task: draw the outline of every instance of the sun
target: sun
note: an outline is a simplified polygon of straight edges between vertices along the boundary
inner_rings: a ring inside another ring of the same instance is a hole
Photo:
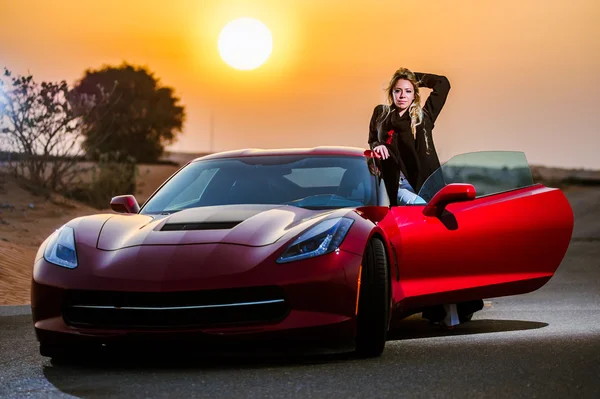
[[[259,20],[247,17],[243,17],[231,21],[223,28],[219,36],[218,43],[219,52],[221,57],[225,63],[238,70],[251,70],[257,68],[267,61],[272,51],[272,36],[268,27]]]

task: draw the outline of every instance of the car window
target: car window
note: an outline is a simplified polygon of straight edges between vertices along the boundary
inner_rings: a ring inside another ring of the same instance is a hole
[[[229,205],[236,204],[273,204],[290,205],[314,209],[322,209],[371,205],[376,205],[378,196],[376,177],[370,173],[365,158],[356,156],[289,155],[287,156],[258,156],[196,161],[188,165],[171,178],[142,208],[141,213],[152,214],[177,211],[193,207]]]
[[[301,187],[329,187],[333,186],[337,187],[340,183],[346,169],[339,167],[321,167],[317,168],[292,169],[291,172],[284,177]]]
[[[503,151],[483,151],[461,154],[453,157],[445,163],[425,181],[418,194],[422,198],[427,202],[443,187],[452,183],[468,183],[474,186],[478,197],[509,191],[515,189],[529,186],[534,184],[528,162],[523,152]]]
[[[167,206],[169,208],[180,208],[199,200],[210,181],[218,170],[217,168],[213,168],[207,169],[201,171],[194,180],[190,181],[180,194],[174,197]]]

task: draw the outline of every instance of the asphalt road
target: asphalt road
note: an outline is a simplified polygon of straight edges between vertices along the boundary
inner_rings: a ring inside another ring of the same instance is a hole
[[[491,299],[472,321],[450,332],[439,331],[417,317],[407,319],[399,332],[391,336],[383,356],[376,359],[360,360],[347,355],[296,356],[232,355],[221,357],[198,358],[154,357],[150,349],[142,359],[125,356],[62,364],[40,357],[33,332],[28,307],[0,307],[0,398],[43,397],[115,397],[306,398],[381,398],[420,397],[563,398],[567,397],[600,398],[600,208],[600,189],[575,189],[567,193],[576,217],[573,239],[566,257],[554,278],[544,287],[536,292],[519,296]]]

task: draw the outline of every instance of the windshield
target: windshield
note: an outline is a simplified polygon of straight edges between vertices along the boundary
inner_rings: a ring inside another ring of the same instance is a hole
[[[199,161],[189,164],[174,176],[145,204],[140,213],[145,214],[153,214],[168,213],[195,207],[241,204],[286,204],[311,209],[329,209],[377,204],[376,178],[370,173],[365,157],[339,156],[304,156],[267,156],[245,157]]]
[[[449,160],[444,164],[425,181],[418,194],[422,198],[427,202],[444,186],[453,183],[466,183],[471,184],[476,188],[477,197],[504,192],[534,184],[528,162],[523,152],[503,151],[484,151],[457,155]]]

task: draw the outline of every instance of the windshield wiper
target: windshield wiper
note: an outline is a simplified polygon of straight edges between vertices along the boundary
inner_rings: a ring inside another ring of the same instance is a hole
[[[346,208],[343,206],[336,206],[316,205],[308,205],[306,206],[298,206],[301,208],[311,210],[322,210],[333,209],[337,209]]]
[[[176,213],[182,210],[180,209],[172,209],[170,210],[165,210],[159,213],[161,215],[168,215]]]

